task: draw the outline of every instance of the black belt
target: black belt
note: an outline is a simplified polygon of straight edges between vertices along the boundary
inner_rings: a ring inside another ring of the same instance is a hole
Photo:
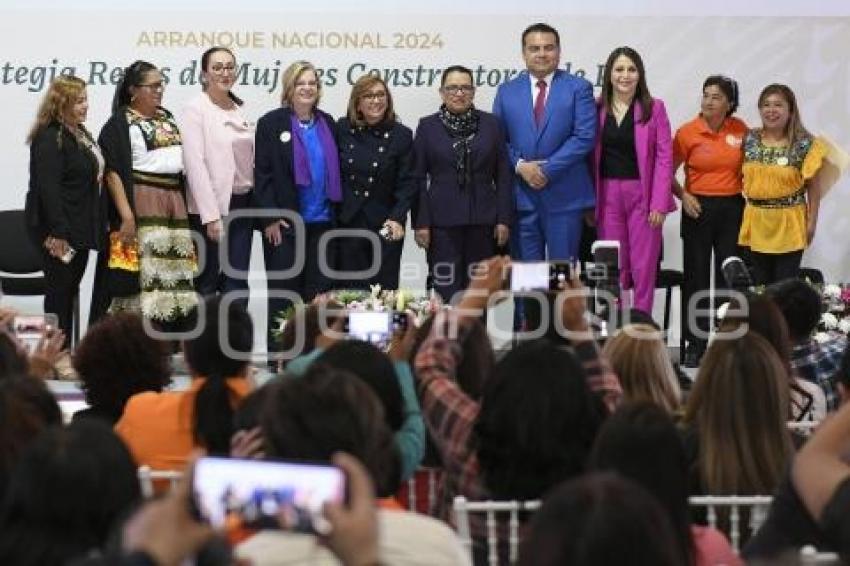
[[[800,205],[806,203],[805,195],[806,191],[805,186],[793,194],[785,197],[769,199],[755,199],[747,198],[747,203],[753,206],[761,208],[787,208]]]

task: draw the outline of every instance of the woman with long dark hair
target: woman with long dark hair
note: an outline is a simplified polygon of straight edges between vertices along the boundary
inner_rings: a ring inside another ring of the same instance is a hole
[[[122,80],[118,85],[113,102],[113,114],[102,130],[99,139],[106,161],[106,181],[110,197],[110,268],[117,267],[115,249],[138,254],[138,277],[122,278],[120,285],[111,272],[107,278],[111,300],[110,309],[138,311],[165,330],[180,329],[184,318],[196,303],[192,280],[196,264],[195,251],[189,230],[184,192],[182,146],[180,131],[171,113],[161,106],[166,79],[154,65],[144,61],[136,61],[126,69]]]
[[[671,190],[673,173],[670,124],[663,101],[651,96],[647,83],[644,64],[639,54],[631,47],[619,47],[610,54],[605,66],[603,87],[598,103],[599,128],[593,158],[593,172],[597,193],[596,218],[600,240],[618,240],[620,247],[620,281],[622,289],[634,289],[632,306],[651,315],[662,239],[662,226],[666,215],[676,209]]]

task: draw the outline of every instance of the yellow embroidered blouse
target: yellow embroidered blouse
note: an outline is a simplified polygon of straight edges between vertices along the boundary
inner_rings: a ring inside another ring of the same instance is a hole
[[[789,147],[770,147],[763,144],[759,130],[751,130],[746,136],[743,144],[744,160],[742,168],[743,178],[743,193],[747,200],[743,216],[738,243],[760,253],[785,253],[803,250],[807,245],[807,205],[805,195],[806,183],[814,177],[821,167],[828,148],[821,139],[810,137],[799,140]]]

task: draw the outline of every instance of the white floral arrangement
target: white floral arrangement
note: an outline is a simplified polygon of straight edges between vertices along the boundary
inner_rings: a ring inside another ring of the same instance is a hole
[[[443,307],[442,299],[432,291],[413,291],[408,289],[388,290],[383,290],[380,285],[372,285],[369,290],[346,289],[331,291],[314,297],[313,303],[332,302],[340,304],[344,309],[352,311],[383,311],[412,312],[416,326],[420,326],[429,316]],[[295,311],[296,305],[281,311],[276,318],[278,327],[275,333],[280,335]]]
[[[839,332],[845,335],[850,335],[850,285],[828,284],[820,288],[824,309],[814,337],[816,341],[823,342],[828,341],[830,332]]]

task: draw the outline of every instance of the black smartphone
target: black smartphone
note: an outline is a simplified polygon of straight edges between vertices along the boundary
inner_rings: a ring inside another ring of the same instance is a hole
[[[330,530],[330,525],[321,513],[326,502],[342,503],[345,498],[345,474],[334,466],[209,457],[198,459],[193,471],[193,496],[200,517],[216,529],[229,531],[241,529],[277,529],[304,533],[327,534]]]

